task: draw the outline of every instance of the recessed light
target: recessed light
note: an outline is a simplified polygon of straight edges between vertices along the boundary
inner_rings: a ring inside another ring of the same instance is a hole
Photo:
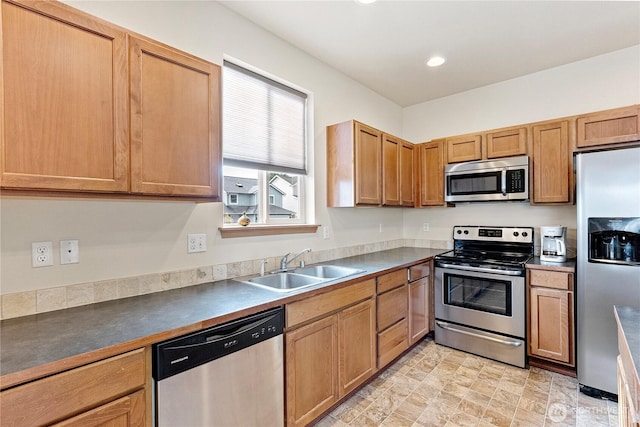
[[[427,66],[432,67],[436,67],[442,65],[445,61],[446,60],[442,57],[438,56],[434,56],[430,58],[425,62]]]
[[[354,0],[358,3],[363,4],[370,4],[375,2],[377,0]]]

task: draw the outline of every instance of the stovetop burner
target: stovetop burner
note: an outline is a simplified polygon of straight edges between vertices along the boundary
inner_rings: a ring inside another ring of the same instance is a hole
[[[524,265],[533,257],[533,227],[493,227],[471,226],[455,226],[453,231],[454,239],[454,250],[436,256],[436,262],[497,270],[524,270]]]

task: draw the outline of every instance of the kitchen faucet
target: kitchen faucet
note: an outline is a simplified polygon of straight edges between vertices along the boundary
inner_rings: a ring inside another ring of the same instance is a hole
[[[288,257],[292,253],[288,253],[284,255],[280,262],[280,269],[273,271],[273,273],[280,272],[284,272],[288,270],[287,264],[288,264],[292,262],[297,258],[307,252],[311,252],[311,248],[306,248],[301,251],[294,256],[290,259]],[[300,268],[304,267],[304,261],[300,261]]]

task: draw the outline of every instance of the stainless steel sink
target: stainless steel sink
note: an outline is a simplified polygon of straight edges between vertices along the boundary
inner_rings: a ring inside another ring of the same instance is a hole
[[[340,266],[328,265],[317,265],[295,270],[292,272],[299,274],[330,279],[335,279],[345,277],[356,274],[364,272],[364,270],[353,268]]]
[[[328,280],[318,277],[285,272],[283,273],[278,273],[252,278],[245,281],[247,283],[268,289],[280,292],[287,292],[302,288],[303,287],[315,285]]]
[[[347,267],[328,265],[318,265],[297,269],[290,272],[284,272],[274,273],[262,276],[253,277],[243,281],[245,283],[278,292],[288,292],[334,280],[364,272],[363,270]]]

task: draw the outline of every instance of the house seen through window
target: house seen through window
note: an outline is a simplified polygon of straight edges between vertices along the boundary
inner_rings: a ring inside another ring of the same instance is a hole
[[[252,224],[296,224],[305,222],[304,207],[304,181],[307,171],[307,95],[282,83],[225,60],[223,72],[223,180],[224,224],[234,225],[244,213],[250,219]]]

